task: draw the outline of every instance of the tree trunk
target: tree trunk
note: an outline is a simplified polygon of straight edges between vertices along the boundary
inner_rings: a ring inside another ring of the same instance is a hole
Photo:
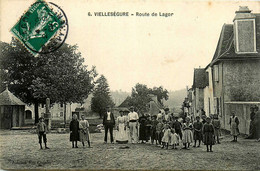
[[[39,112],[38,107],[38,103],[37,99],[34,103],[34,107],[35,117],[35,123],[36,125],[39,121]]]
[[[66,103],[64,103],[64,128],[66,128]]]

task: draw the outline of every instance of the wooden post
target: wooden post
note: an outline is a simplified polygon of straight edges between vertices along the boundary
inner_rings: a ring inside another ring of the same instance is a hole
[[[64,103],[64,128],[66,128],[66,103]]]
[[[52,129],[51,128],[51,120],[50,105],[50,98],[46,98],[46,117],[45,115],[46,118],[48,130]]]

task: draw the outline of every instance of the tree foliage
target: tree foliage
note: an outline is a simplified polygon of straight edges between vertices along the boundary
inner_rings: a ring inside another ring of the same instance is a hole
[[[66,103],[81,102],[88,97],[89,93],[91,93],[94,87],[94,79],[97,75],[94,66],[89,71],[84,64],[84,59],[78,51],[77,45],[72,45],[64,44],[57,50],[51,53],[45,54],[41,54],[37,57],[32,56],[17,40],[13,39],[10,44],[2,42],[0,42],[0,68],[1,90],[3,90],[5,84],[9,84],[9,89],[17,96],[27,103],[44,103],[46,98],[50,98],[52,103]]]
[[[132,88],[131,99],[129,99],[129,105],[133,106],[139,110],[139,111],[143,112],[147,111],[147,105],[151,100],[149,94],[152,94],[157,96],[157,99],[160,104],[163,105],[163,99],[166,100],[168,100],[168,91],[161,86],[159,87],[148,88],[147,85],[146,85],[138,83],[135,85],[136,86]]]
[[[107,79],[103,76],[105,75],[101,75],[97,80],[96,82],[96,86],[93,92],[93,96],[91,100],[91,109],[94,113],[95,112],[99,113],[101,119],[106,110],[106,108],[108,105],[113,107],[114,106],[114,102],[112,100],[110,93],[109,84],[108,86]]]

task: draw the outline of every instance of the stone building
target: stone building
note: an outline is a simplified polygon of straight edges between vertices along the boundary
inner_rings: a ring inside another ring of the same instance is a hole
[[[200,77],[206,76],[208,80],[208,84],[203,88],[204,100],[204,108],[207,113],[218,114],[220,118],[223,128],[228,129],[230,128],[229,123],[230,115],[231,111],[234,111],[240,120],[240,125],[239,125],[241,133],[248,134],[250,120],[249,117],[251,105],[260,105],[260,13],[253,13],[246,7],[240,7],[238,12],[237,10],[232,24],[224,24],[222,28],[216,50],[212,60],[208,66],[202,71],[200,71]],[[195,88],[200,87],[195,84]],[[202,91],[198,89],[196,93]],[[199,100],[201,96],[195,98]]]

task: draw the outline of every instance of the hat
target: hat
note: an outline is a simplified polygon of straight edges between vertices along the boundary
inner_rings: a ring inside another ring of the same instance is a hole
[[[120,113],[125,111],[123,110],[119,110]]]
[[[169,111],[169,108],[165,108],[165,111]]]
[[[134,109],[134,107],[132,106],[128,109]]]
[[[39,120],[44,119],[44,117],[40,117]]]

